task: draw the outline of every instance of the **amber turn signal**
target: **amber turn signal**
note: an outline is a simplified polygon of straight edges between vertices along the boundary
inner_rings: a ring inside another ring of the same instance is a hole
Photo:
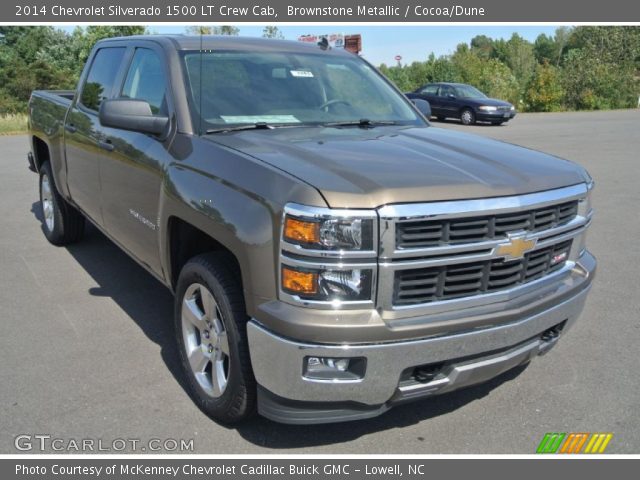
[[[319,231],[319,223],[300,220],[289,216],[285,217],[284,238],[295,243],[319,243],[320,238]]]
[[[291,269],[287,267],[282,267],[282,286],[284,290],[293,293],[312,295],[317,294],[317,286],[318,282],[317,273],[304,272]]]

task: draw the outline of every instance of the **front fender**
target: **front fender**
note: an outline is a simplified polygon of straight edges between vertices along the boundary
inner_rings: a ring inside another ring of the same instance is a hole
[[[172,163],[167,168],[160,206],[159,220],[161,227],[160,247],[163,266],[167,279],[172,279],[169,239],[169,222],[172,217],[178,218],[207,234],[233,253],[240,265],[247,308],[249,315],[261,303],[277,298],[277,265],[279,236],[283,207],[288,201],[318,205],[326,205],[319,192],[287,174],[251,158],[222,150],[215,152],[217,161],[212,161],[212,152],[192,160]]]

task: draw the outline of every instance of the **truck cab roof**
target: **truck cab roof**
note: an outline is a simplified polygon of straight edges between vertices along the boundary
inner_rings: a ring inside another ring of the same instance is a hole
[[[318,45],[311,43],[287,40],[269,39],[258,37],[249,37],[222,35],[185,35],[175,34],[173,35],[141,35],[122,37],[116,37],[100,40],[98,44],[110,42],[135,41],[143,40],[156,42],[167,47],[171,46],[177,50],[227,50],[266,52],[277,52],[306,53],[314,51],[323,51]],[[342,49],[327,48],[324,52],[329,55],[337,55],[341,56],[353,54]]]

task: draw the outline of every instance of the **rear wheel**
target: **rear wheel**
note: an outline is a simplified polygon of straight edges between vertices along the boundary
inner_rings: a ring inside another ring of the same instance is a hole
[[[57,190],[54,182],[50,164],[49,162],[44,162],[40,169],[39,192],[40,190],[40,202],[43,216],[42,221],[43,231],[48,241],[55,245],[67,245],[78,241],[82,238],[84,231],[84,218],[81,213],[64,200]]]
[[[256,408],[256,384],[251,367],[246,329],[247,318],[239,274],[227,255],[216,252],[195,257],[184,266],[179,276],[175,300],[175,326],[179,353],[190,396],[202,411],[212,418],[223,423],[236,423],[252,415]]]
[[[468,108],[466,108],[462,110],[461,115],[461,122],[465,125],[471,125],[475,124],[476,121],[474,111]]]

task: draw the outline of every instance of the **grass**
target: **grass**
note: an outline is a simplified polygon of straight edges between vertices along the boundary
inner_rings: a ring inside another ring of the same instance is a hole
[[[5,135],[27,133],[27,116],[24,114],[10,114],[6,115],[0,116],[0,135]]]

